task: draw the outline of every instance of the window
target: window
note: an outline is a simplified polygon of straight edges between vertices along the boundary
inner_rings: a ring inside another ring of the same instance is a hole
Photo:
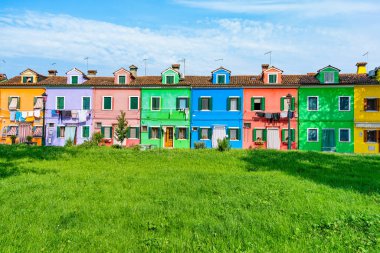
[[[244,124],[244,128],[250,129],[251,127],[251,123],[245,122]]]
[[[174,76],[172,75],[167,75],[166,78],[166,84],[174,84]]]
[[[199,109],[203,111],[213,110],[212,109],[212,98],[210,97],[201,97],[199,102],[200,108]]]
[[[217,75],[217,84],[225,84],[226,82],[226,75]]]
[[[288,134],[288,129],[282,129],[282,140],[283,142],[287,142],[288,140],[289,132]],[[290,131],[291,135],[291,141],[294,142],[295,140],[295,129],[291,129]]]
[[[56,97],[56,110],[64,110],[65,108],[65,97]]]
[[[277,74],[269,74],[269,82],[270,84],[274,84],[277,83]]]
[[[160,132],[160,128],[158,127],[152,127],[150,128],[149,137],[151,139],[159,139],[161,137]]]
[[[20,98],[18,97],[9,97],[8,100],[8,106],[9,110],[15,110],[20,109]]]
[[[379,99],[377,98],[365,98],[364,101],[364,110],[367,111],[379,111]]]
[[[95,125],[96,128],[99,129],[102,127],[102,123],[100,122],[96,122]]]
[[[238,128],[229,128],[228,131],[228,136],[231,141],[236,141],[240,139],[240,132]]]
[[[318,111],[318,106],[319,100],[318,102],[318,97],[308,97],[307,106],[308,106],[308,110],[311,111]]]
[[[57,138],[65,138],[65,127],[63,126],[57,126]]]
[[[263,97],[252,97],[251,100],[251,111],[254,111],[265,110],[265,98]]]
[[[333,72],[326,72],[325,71],[324,76],[325,83],[335,83],[334,76],[335,73]]]
[[[82,126],[82,138],[89,138],[90,136],[90,127],[88,126]]]
[[[181,128],[177,128],[176,131],[176,138],[180,140],[184,140],[188,139],[188,129],[183,127],[179,127]]]
[[[90,110],[91,100],[91,98],[89,97],[82,97],[82,110]]]
[[[253,141],[256,142],[266,141],[266,129],[253,129]]]
[[[54,127],[54,123],[48,123],[48,125],[51,129],[52,128]]]
[[[119,76],[119,84],[126,84],[126,76]]]
[[[284,97],[281,98],[281,103],[280,107],[281,111],[288,111],[289,109],[292,111],[296,110],[295,109],[295,99],[293,96],[291,99]],[[290,108],[289,107],[290,104]]]
[[[128,130],[127,134],[127,138],[130,139],[139,139],[139,128],[137,127],[130,127]]]
[[[161,109],[160,106],[160,102],[161,98],[159,97],[151,97],[151,110],[154,111],[159,111]]]
[[[211,128],[199,128],[199,139],[202,140],[207,140],[211,139],[211,132],[212,132]]]
[[[34,109],[43,109],[43,97],[34,97]]]
[[[146,125],[142,125],[144,126],[141,126],[141,131],[144,132],[148,132],[148,127]]]
[[[186,97],[181,97],[177,98],[176,102],[176,106],[177,110],[183,110],[189,107],[188,102],[189,99]]]
[[[318,140],[318,129],[307,129],[307,141],[310,142],[317,142]]]
[[[342,142],[350,142],[350,129],[339,129],[339,141]]]
[[[341,96],[343,97],[339,97],[339,111],[350,111],[350,97],[348,96]]]
[[[137,97],[129,97],[129,110],[138,110],[139,108],[139,97],[135,96]]]
[[[33,76],[23,76],[23,83],[33,83],[33,78],[34,80]]]
[[[33,137],[42,137],[42,126],[36,126],[34,127],[33,128]]]
[[[378,142],[379,137],[378,135],[378,131],[376,130],[364,130],[364,142],[369,143],[374,143]]]
[[[101,109],[106,110],[112,110],[112,97],[108,96],[104,96],[106,97],[103,97],[103,104],[102,102],[103,108]]]
[[[230,111],[236,111],[240,110],[240,102],[238,97],[229,97],[227,103],[227,110]]]
[[[71,76],[71,84],[78,84],[78,76]]]
[[[110,139],[112,138],[112,127],[102,127],[101,130],[101,132],[103,136],[103,138]]]

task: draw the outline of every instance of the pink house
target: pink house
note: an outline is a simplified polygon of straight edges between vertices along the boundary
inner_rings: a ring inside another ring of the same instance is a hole
[[[131,65],[129,71],[123,68],[120,69],[114,72],[114,77],[94,77],[86,84],[93,85],[93,127],[95,132],[102,132],[104,138],[103,141],[106,145],[120,144],[115,137],[115,131],[117,124],[117,118],[123,110],[126,114],[126,118],[128,122],[128,138],[121,144],[124,146],[132,146],[140,143],[140,104],[141,92],[139,88],[135,87],[132,83],[136,77],[137,71],[137,67]]]

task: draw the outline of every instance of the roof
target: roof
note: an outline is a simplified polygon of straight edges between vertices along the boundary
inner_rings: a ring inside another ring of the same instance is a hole
[[[227,69],[222,66],[210,72],[212,73],[216,72],[220,70],[224,70],[229,73],[231,73],[231,71]]]
[[[42,75],[41,75],[35,71],[30,68],[27,68],[27,69],[21,72],[20,75],[21,75],[25,72],[29,71],[40,77],[44,76]]]
[[[180,73],[180,72],[172,67],[170,67],[161,72],[161,74],[165,73],[166,71],[171,70],[178,73],[179,75]]]
[[[6,81],[1,82],[0,86],[58,86],[79,87],[83,86],[100,87],[175,87],[179,86],[206,87],[256,87],[275,87],[288,86],[311,85],[322,85],[357,84],[379,84],[376,80],[371,78],[365,74],[340,74],[340,84],[321,84],[317,78],[313,75],[282,75],[282,84],[268,84],[263,82],[261,75],[239,75],[231,76],[230,84],[213,84],[211,76],[186,76],[185,78],[181,78],[179,84],[162,84],[162,80],[161,76],[145,76],[137,77],[128,84],[114,84],[114,76],[106,77],[90,77],[82,84],[67,84],[67,76],[55,76],[41,77],[37,83],[21,83],[21,76],[16,76]]]
[[[66,74],[74,70],[78,72],[79,72],[85,76],[85,73],[80,70],[76,68],[74,68],[66,72]]]
[[[115,76],[115,73],[122,71],[130,73],[131,72],[126,69],[122,67],[120,68],[114,72],[113,73]]]
[[[322,71],[327,68],[332,68],[340,72],[341,70],[337,68],[330,65],[327,66],[317,71],[319,73],[321,71]]]
[[[0,82],[7,80],[7,78],[6,74],[0,74]]]
[[[269,66],[268,68],[263,71],[263,72],[267,72],[272,69],[275,69],[280,72],[284,72],[284,71],[274,66]]]

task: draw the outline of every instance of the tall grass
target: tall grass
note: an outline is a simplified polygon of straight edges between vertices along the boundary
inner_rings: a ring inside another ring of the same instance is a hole
[[[372,156],[337,155],[308,152],[241,151],[220,152],[213,150],[158,150],[150,151],[122,150],[106,148],[49,148],[14,146],[0,146],[0,252],[35,252],[39,251],[92,252],[346,252],[380,252],[380,157]]]

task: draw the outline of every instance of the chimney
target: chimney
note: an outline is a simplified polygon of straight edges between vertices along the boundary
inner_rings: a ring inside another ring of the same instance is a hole
[[[263,72],[269,68],[269,64],[262,64],[262,70]]]
[[[48,76],[56,76],[57,74],[57,70],[48,70]]]
[[[137,76],[138,67],[134,66],[136,65],[131,65],[129,68],[132,75],[132,76],[136,78]]]
[[[90,77],[95,77],[97,73],[97,70],[88,70],[88,72],[87,76]]]
[[[172,69],[174,69],[174,70],[179,72],[180,66],[180,64],[172,64]]]
[[[357,68],[357,74],[367,74],[367,71],[366,67],[367,63],[365,62],[359,62],[356,64]]]

